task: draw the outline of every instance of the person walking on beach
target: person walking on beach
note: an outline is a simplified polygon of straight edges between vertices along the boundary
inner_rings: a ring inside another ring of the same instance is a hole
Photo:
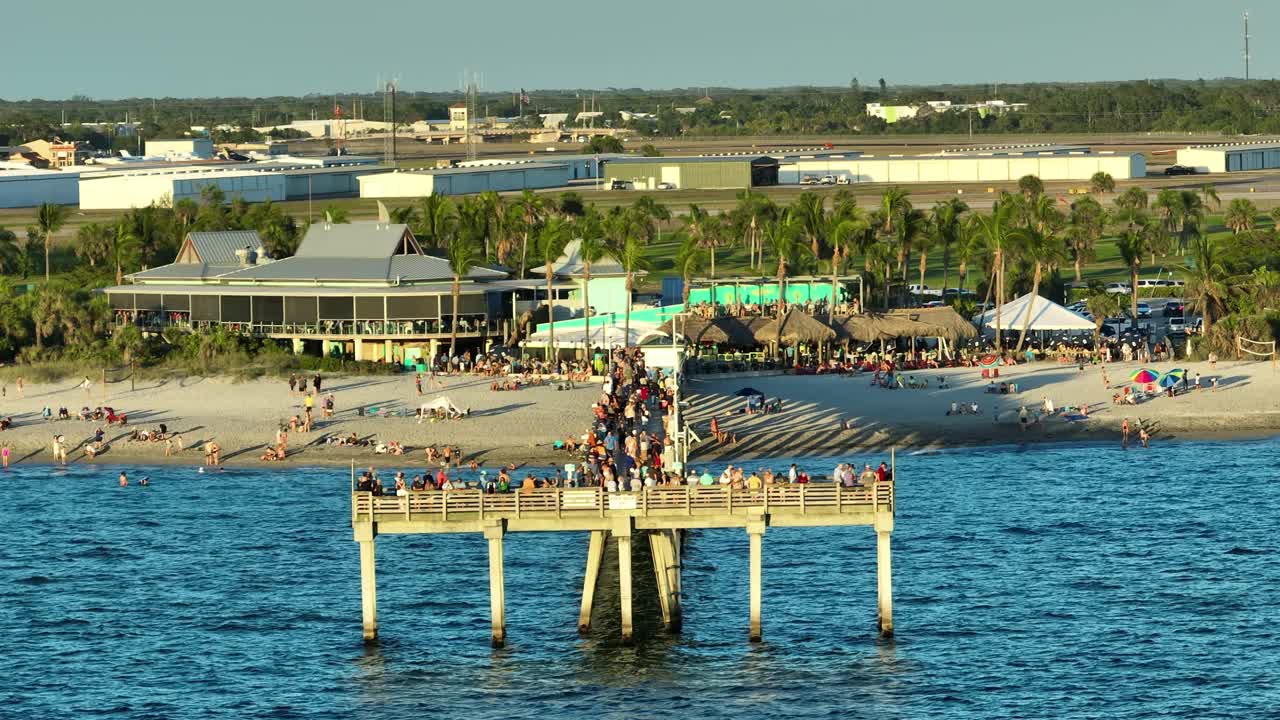
[[[24,397],[24,390],[25,382],[23,377],[19,376],[16,380],[16,386],[18,394],[20,399]]]
[[[322,381],[319,373],[316,373],[313,379],[313,384],[315,392],[318,396],[320,394]]]
[[[289,380],[290,396],[296,392],[297,388],[298,379],[296,373],[291,373]]]
[[[1129,437],[1130,427],[1128,418],[1125,418],[1122,423],[1122,448],[1127,448],[1127,445]]]
[[[85,375],[80,385],[80,387],[84,389],[87,397],[91,396],[92,381]]]
[[[1199,392],[1201,385],[1201,374],[1198,370],[1195,374],[1194,383],[1194,389]]]
[[[1144,426],[1139,429],[1139,437],[1141,444],[1143,448],[1149,448],[1149,435]]]
[[[416,393],[420,398],[423,394],[422,373],[416,373],[415,377],[415,381]]]

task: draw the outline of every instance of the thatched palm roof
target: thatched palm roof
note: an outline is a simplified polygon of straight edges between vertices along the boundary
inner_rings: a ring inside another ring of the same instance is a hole
[[[920,323],[934,328],[928,336],[942,337],[952,342],[962,339],[969,339],[977,336],[977,330],[971,322],[966,319],[949,306],[926,308],[911,310],[895,310],[890,312],[891,315],[901,315]]]
[[[802,312],[792,310],[787,312],[780,318],[772,320],[755,330],[754,335],[755,340],[760,343],[779,342],[786,345],[795,345],[799,343],[814,343],[827,342],[836,338],[836,331],[821,321]]]
[[[671,335],[677,333],[683,336],[689,343],[715,343],[720,344],[728,342],[729,338],[724,329],[712,320],[695,316],[675,317],[658,327],[656,331]]]

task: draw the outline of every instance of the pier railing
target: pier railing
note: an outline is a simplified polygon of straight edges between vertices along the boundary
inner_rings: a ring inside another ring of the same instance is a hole
[[[895,496],[893,482],[884,482],[865,487],[846,488],[832,484],[806,485],[773,485],[760,490],[732,489],[725,487],[655,487],[636,492],[606,492],[601,488],[553,488],[497,494],[486,494],[480,490],[410,491],[401,496],[376,496],[368,492],[352,493],[352,523],[385,520],[450,522],[506,518],[567,518],[632,516],[637,518],[760,513],[827,517],[845,514],[894,513]]]

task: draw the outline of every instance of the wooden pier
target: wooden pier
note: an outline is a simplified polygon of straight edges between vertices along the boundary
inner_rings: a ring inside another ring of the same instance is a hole
[[[622,636],[625,643],[633,640],[631,555],[637,531],[646,531],[664,624],[669,628],[678,629],[681,615],[681,539],[686,529],[743,528],[749,536],[749,639],[761,640],[762,542],[767,528],[868,525],[876,531],[879,629],[885,636],[893,633],[890,537],[894,527],[895,495],[892,480],[865,487],[845,488],[830,483],[772,485],[760,490],[731,490],[726,487],[656,487],[637,492],[608,493],[599,488],[544,489],[506,494],[485,494],[478,490],[414,491],[402,496],[375,496],[367,492],[352,492],[352,523],[360,554],[364,639],[377,639],[375,540],[380,535],[432,533],[482,533],[488,541],[492,645],[502,646],[506,639],[503,544],[506,532],[591,532],[578,625],[583,633],[589,629],[596,584],[609,533],[614,537],[618,549]]]

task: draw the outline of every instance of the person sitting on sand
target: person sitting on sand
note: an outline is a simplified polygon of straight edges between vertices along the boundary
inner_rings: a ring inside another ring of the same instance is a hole
[[[272,447],[268,446],[260,458],[260,460],[270,462],[279,460],[276,449]]]

